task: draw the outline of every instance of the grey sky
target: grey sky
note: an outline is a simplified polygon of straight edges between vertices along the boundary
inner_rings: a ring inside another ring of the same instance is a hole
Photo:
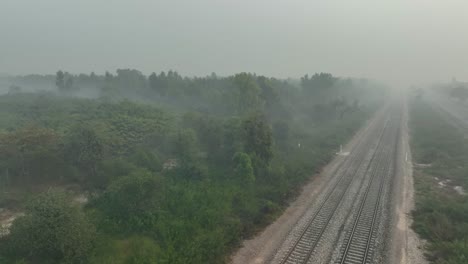
[[[297,77],[307,73],[325,71],[341,76],[369,77],[400,83],[418,82],[426,80],[468,79],[468,0],[319,0],[238,0],[234,1],[220,0],[126,0],[0,0],[0,72],[16,74],[37,73],[53,73],[60,68],[72,72],[102,72],[119,68],[136,68],[145,73],[173,69],[185,75],[206,75],[214,71],[221,75],[244,71],[279,77]]]

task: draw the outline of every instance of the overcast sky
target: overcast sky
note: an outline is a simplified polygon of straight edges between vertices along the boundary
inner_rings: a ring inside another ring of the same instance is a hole
[[[94,71],[98,73],[119,68],[136,68],[145,73],[173,69],[184,75],[206,75],[213,72],[223,75],[244,71],[278,77],[298,77],[306,73],[329,72],[339,76],[367,77],[404,84],[431,80],[468,79],[468,0],[462,0],[230,0],[125,0],[0,0],[0,73],[22,74],[33,73],[53,73],[60,69],[76,73]]]

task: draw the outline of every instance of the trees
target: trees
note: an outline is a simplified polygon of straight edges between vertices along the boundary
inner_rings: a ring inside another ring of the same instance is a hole
[[[110,219],[129,232],[140,231],[144,228],[150,228],[152,224],[151,217],[162,194],[162,178],[152,174],[148,171],[140,169],[126,176],[119,178],[110,184],[101,197],[96,201],[97,205]]]
[[[306,75],[301,78],[301,86],[304,92],[308,95],[313,95],[322,100],[325,99],[321,93],[333,87],[338,80],[339,79],[335,77],[329,73],[315,73],[310,79],[308,75]]]
[[[60,137],[55,131],[37,126],[27,126],[8,133],[0,134],[0,163],[4,170],[0,173],[5,174],[14,182],[23,182],[36,183],[59,176],[58,173],[61,167],[59,148],[59,143]]]
[[[44,175],[62,175],[66,178],[61,183],[88,191],[93,194],[85,212],[91,216],[99,231],[98,246],[91,260],[85,259],[82,263],[150,263],[156,259],[162,263],[222,263],[240,239],[251,234],[279,213],[281,207],[302,183],[329,158],[337,144],[354,132],[364,118],[359,112],[352,113],[355,118],[338,122],[308,122],[312,112],[296,103],[303,95],[293,82],[277,80],[251,74],[239,74],[235,83],[234,77],[182,78],[173,71],[161,75],[151,74],[146,83],[146,90],[141,95],[154,95],[156,107],[128,101],[117,103],[110,101],[74,98],[64,96],[23,94],[0,96],[0,130],[8,137],[1,141],[0,151],[14,151],[0,156],[0,171],[9,168],[9,174],[22,171],[21,167],[11,166],[9,158],[21,161],[19,153],[34,153],[43,144],[48,153],[55,153],[58,163],[49,163],[37,158],[39,166],[28,168],[28,177],[35,177],[42,167],[54,168],[58,173],[48,170]],[[29,147],[19,150],[20,145],[10,137],[18,126],[34,122],[48,128],[57,136],[49,145],[47,137],[32,136],[41,132],[28,133]],[[133,97],[136,93],[122,89],[120,79],[127,74],[120,71],[120,78],[109,74],[94,77],[78,76],[74,78],[76,86],[86,87],[82,84],[96,78],[100,82],[93,88],[108,85],[118,98]],[[155,96],[160,89],[169,89],[165,98]],[[332,106],[328,100],[324,111],[332,115]],[[51,263],[41,259],[35,256],[33,263]],[[281,114],[281,106],[291,115]],[[5,205],[7,200],[0,197],[1,206]],[[57,184],[55,179],[44,184]],[[146,98],[145,103],[151,104],[150,98]],[[34,163],[26,162],[29,167]]]
[[[183,126],[194,129],[196,133],[198,141],[202,151],[206,153],[206,157],[207,157],[212,161],[222,162],[224,157],[222,152],[223,148],[223,136],[225,132],[223,125],[222,120],[217,118],[211,117],[193,112],[191,112],[184,115],[182,120]],[[233,153],[230,153],[229,159],[231,159]]]
[[[158,86],[159,84],[158,90],[160,94],[160,95],[164,96],[167,95],[169,87],[169,83],[168,76],[166,76],[165,72],[161,72],[158,77]]]
[[[263,116],[258,114],[252,115],[243,122],[244,136],[244,147],[248,154],[254,157],[255,165],[267,166],[273,156],[272,148],[273,144],[272,131],[270,127]]]
[[[103,83],[100,88],[101,88],[100,93],[101,91],[101,96],[105,98],[111,98],[117,95],[118,92],[116,87],[114,85],[114,76],[110,73],[107,71],[106,71],[103,79],[104,79]]]
[[[73,88],[73,78],[70,76],[68,76],[67,80],[65,82],[64,89],[67,91],[71,91]]]
[[[154,72],[148,77],[148,81],[150,89],[155,92],[161,96],[166,96],[177,97],[183,94],[193,95],[197,93],[192,89],[188,90],[189,85],[187,83],[195,84],[195,81],[190,79],[186,78],[185,79],[175,71],[170,70],[166,73],[162,72],[158,75]]]
[[[177,132],[173,137],[173,154],[184,164],[190,163],[194,159],[196,152],[196,146],[197,140],[195,131],[192,129],[184,129]]]
[[[148,80],[150,89],[152,89],[154,91],[158,91],[159,86],[160,88],[160,84],[158,78],[158,77],[154,71],[153,73],[149,75]]]
[[[103,156],[104,146],[101,140],[98,136],[96,132],[91,128],[86,126],[82,126],[78,127],[75,127],[66,139],[64,149],[65,158],[72,164],[85,173],[90,174],[91,177],[95,177],[97,170],[97,164],[102,160]]]
[[[236,152],[243,151],[244,140],[243,129],[243,125],[242,121],[238,118],[232,118],[225,121],[223,125],[223,131],[224,131],[222,140],[221,151],[221,155],[225,162],[231,162],[232,158]]]
[[[279,98],[277,93],[271,83],[269,79],[263,76],[259,76],[257,79],[258,84],[261,90],[261,94],[260,95],[264,102],[265,102],[265,106],[267,110],[271,112],[275,106],[276,107],[279,103]]]
[[[57,87],[60,91],[63,91],[65,88],[65,76],[63,71],[59,70],[56,74],[56,79],[55,83]]]
[[[245,153],[241,152],[237,152],[234,156],[233,158],[234,166],[234,170],[236,178],[240,181],[243,186],[252,186],[252,185],[255,181],[255,177],[250,156]]]
[[[59,91],[64,92],[68,92],[72,90],[74,85],[73,78],[70,74],[65,72],[65,74],[63,71],[59,70],[56,74],[55,83]]]
[[[246,73],[237,74],[233,77],[233,81],[238,90],[238,109],[237,109],[240,114],[261,109],[263,106],[259,96],[260,96],[261,89],[256,82],[254,77],[250,74]]]
[[[93,247],[93,241],[95,234],[94,228],[80,209],[72,204],[67,194],[61,191],[54,190],[50,190],[34,198],[26,208],[26,214],[18,218],[13,224],[11,228],[11,232],[6,241],[6,247],[7,255],[15,259],[27,259],[39,263],[85,263]]]
[[[146,88],[146,82],[147,82],[146,78],[140,71],[133,69],[119,69],[115,72],[117,72],[117,76],[115,78],[118,83],[119,87],[123,91],[140,91]]]
[[[281,147],[285,147],[289,139],[290,135],[290,128],[288,123],[284,121],[278,121],[273,124],[273,128],[272,130],[275,140],[276,143],[280,143],[281,145]]]
[[[63,91],[61,92],[67,91],[71,91],[73,88],[73,79],[71,75],[60,70],[56,73],[56,78],[55,83],[59,91]]]

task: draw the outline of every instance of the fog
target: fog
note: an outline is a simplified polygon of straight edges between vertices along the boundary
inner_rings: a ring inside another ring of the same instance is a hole
[[[468,263],[468,72],[468,0],[68,0],[0,0],[0,264],[27,263],[190,263],[194,264],[297,263],[404,263]]]
[[[94,1],[88,0],[74,1],[50,0],[34,1],[3,0],[0,9],[0,73],[13,74],[54,74],[59,68],[73,73],[114,71],[119,68],[136,68],[146,74],[172,69],[189,76],[203,76],[214,72],[225,75],[243,71],[278,77],[298,77],[311,72],[329,72],[339,76],[350,76],[384,80],[397,84],[419,83],[433,80],[468,79],[468,53],[467,16],[468,2],[463,0],[423,0],[407,1],[403,0],[385,1],[366,0],[352,1],[270,1],[262,0],[221,1],[217,0],[183,1],[136,1],[108,0]]]

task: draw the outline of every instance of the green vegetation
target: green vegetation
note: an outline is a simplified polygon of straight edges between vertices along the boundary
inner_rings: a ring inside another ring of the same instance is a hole
[[[365,81],[345,80],[325,74],[304,77],[301,84],[243,73],[228,77],[183,78],[175,72],[152,74],[148,78],[136,70],[118,70],[116,77],[108,72],[104,77],[93,74],[74,76],[60,71],[56,76],[23,77],[48,80],[57,86],[56,92],[12,93],[0,97],[0,182],[3,187],[0,206],[7,207],[14,205],[27,214],[13,223],[10,235],[0,239],[0,255],[6,262],[47,263],[222,263],[242,239],[252,235],[279,215],[303,183],[328,162],[342,143],[346,142],[371,114],[384,92]],[[65,194],[53,191],[27,198],[13,194],[46,191],[51,185],[89,194],[90,201],[83,207],[74,206]],[[93,90],[99,99],[76,98]],[[33,200],[33,206],[24,206],[24,200]],[[63,229],[74,229],[64,238]],[[78,232],[86,226],[87,233]]]
[[[468,262],[468,196],[457,193],[452,187],[461,186],[466,190],[468,186],[468,165],[466,161],[468,157],[468,142],[463,131],[458,130],[450,125],[438,112],[431,108],[430,104],[419,99],[412,101],[410,122],[411,134],[411,144],[414,155],[414,162],[425,165],[415,165],[416,208],[413,214],[414,218],[414,223],[413,227],[423,238],[428,240],[428,259],[439,264],[456,264]],[[443,182],[446,186],[442,188],[438,182]]]
[[[50,190],[45,193],[39,195],[29,204],[26,207],[25,215],[16,220],[11,230],[11,234],[8,238],[6,246],[2,249],[6,255],[21,256],[31,260],[37,263],[43,263],[59,261],[66,263],[85,263],[93,247],[93,242],[95,235],[94,228],[85,215],[77,206],[74,206],[64,192]]]

